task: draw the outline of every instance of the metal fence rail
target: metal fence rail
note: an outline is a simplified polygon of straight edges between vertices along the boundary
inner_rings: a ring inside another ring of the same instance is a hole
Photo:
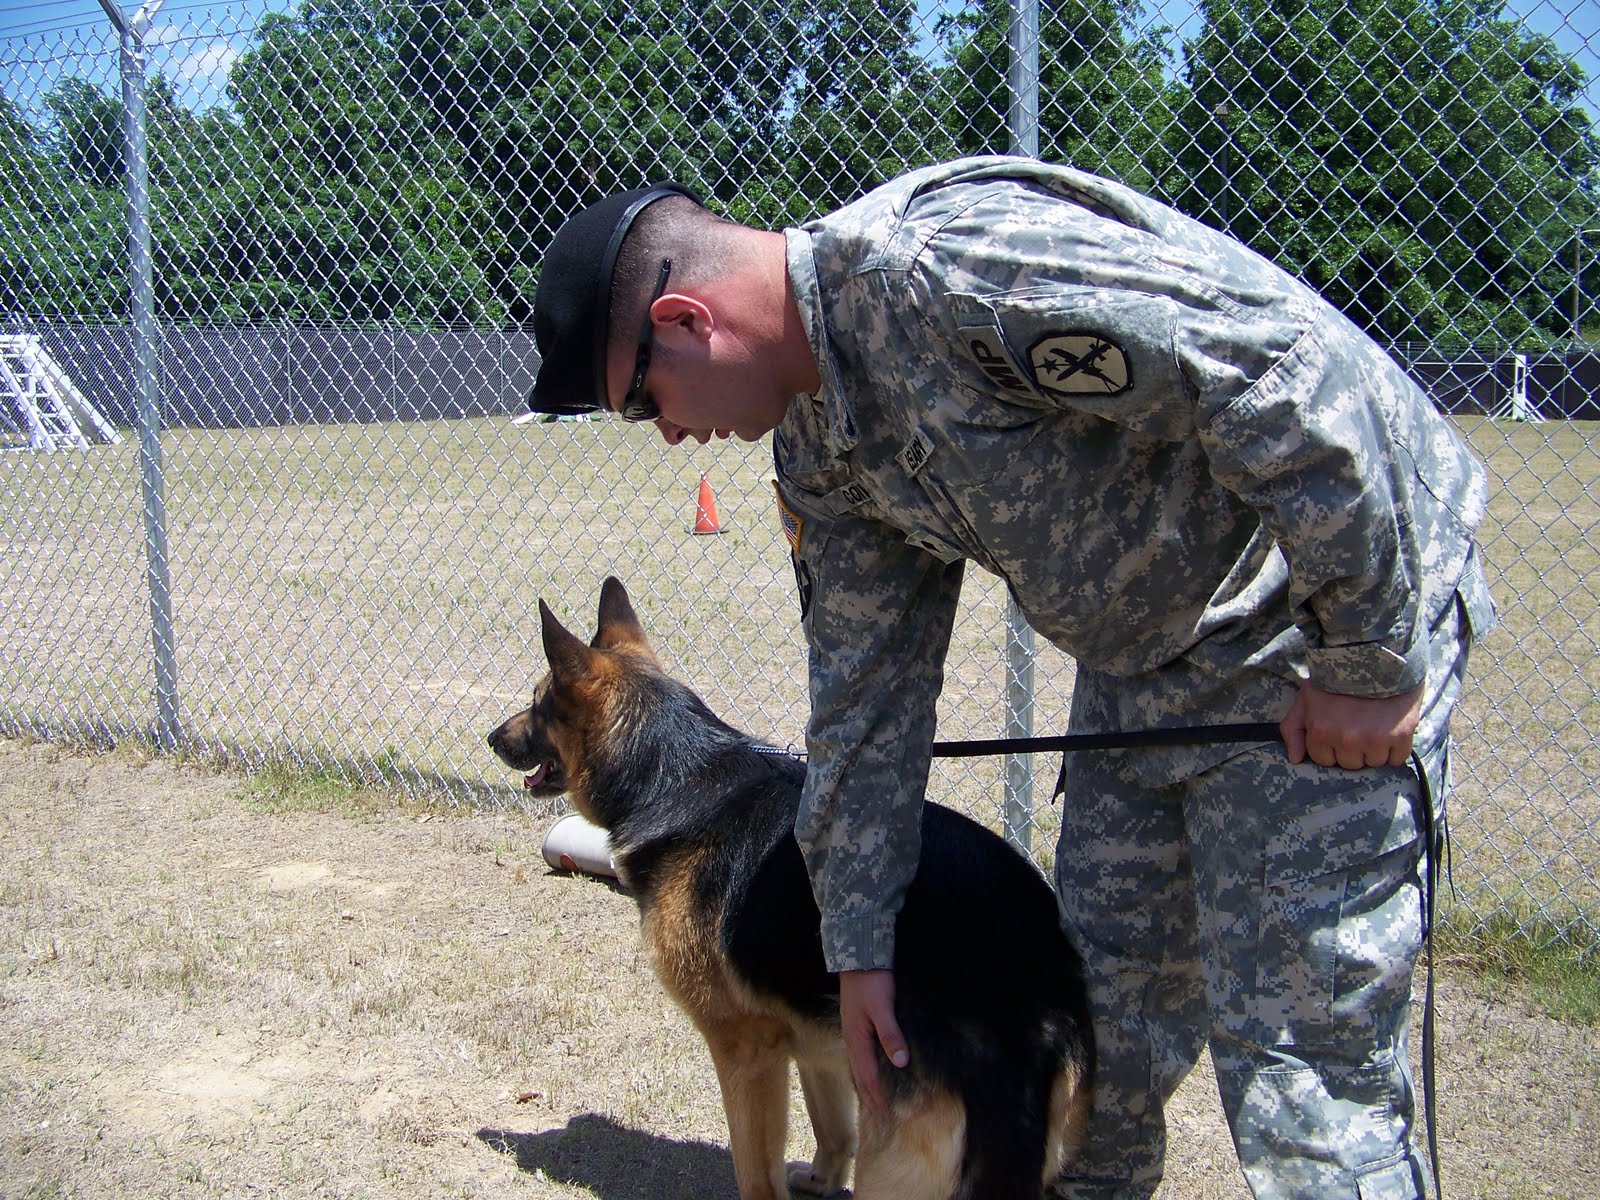
[[[907,167],[966,152],[1031,151],[1121,178],[1237,235],[1304,276],[1389,345],[1484,454],[1495,488],[1483,542],[1503,621],[1479,654],[1458,727],[1455,878],[1465,912],[1600,943],[1597,653],[1600,649],[1600,358],[1600,143],[1600,33],[1584,0],[1418,5],[1395,0],[1314,0],[1294,12],[1248,2],[721,0],[690,11],[654,0],[304,0],[286,16],[253,1],[109,12],[95,25],[56,27],[25,9],[0,30],[0,333],[39,349],[0,373],[0,731],[96,742],[136,736],[254,765],[276,760],[462,801],[516,796],[481,741],[539,674],[534,602],[542,596],[581,626],[607,572],[626,579],[666,659],[736,722],[782,742],[801,735],[805,686],[787,555],[773,514],[765,446],[668,452],[650,432],[602,422],[514,423],[536,364],[525,322],[543,247],[569,212],[611,190],[666,176],[693,185],[731,216],[775,227],[833,207]],[[940,710],[942,737],[1059,730],[1072,686],[1072,663],[1019,627],[1001,587],[976,575],[967,584]],[[934,790],[1004,826],[1042,862],[1052,852],[1051,763],[967,761],[937,766]],[[129,436],[46,452],[39,429],[64,387]],[[722,536],[691,533],[700,474],[716,489]]]

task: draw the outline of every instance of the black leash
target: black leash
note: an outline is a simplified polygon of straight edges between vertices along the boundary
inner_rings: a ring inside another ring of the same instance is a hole
[[[1052,795],[1052,802],[1065,794],[1066,753],[1076,751],[1161,747],[1185,745],[1281,741],[1281,734],[1277,723],[1241,723],[1183,728],[1151,729],[1125,732],[1068,734],[1052,736],[965,740],[933,743],[932,752],[935,757],[963,757],[1062,751],[1062,763]]]
[[[1282,738],[1277,724],[1264,722],[1104,733],[1079,733],[1049,736],[935,741],[930,748],[934,757],[961,758],[1007,754],[1042,753],[1187,745],[1278,741]],[[751,747],[762,753],[777,754],[803,759],[808,756],[803,750],[756,745]]]
[[[1070,734],[1051,736],[964,740],[933,743],[932,751],[935,757],[970,757],[999,754],[1136,748],[1240,742],[1272,742],[1281,740],[1278,723],[1245,723],[1186,728],[1154,729],[1127,732]]]
[[[1428,1146],[1435,1196],[1443,1198],[1437,1143],[1437,1121],[1435,1107],[1435,949],[1432,942],[1436,912],[1436,893],[1443,865],[1443,877],[1453,885],[1450,838],[1446,811],[1437,804],[1421,755],[1413,751],[1410,762],[1420,781],[1418,822],[1421,828],[1426,858],[1424,878],[1422,943],[1427,955],[1421,1058],[1425,1117],[1428,1135]]]

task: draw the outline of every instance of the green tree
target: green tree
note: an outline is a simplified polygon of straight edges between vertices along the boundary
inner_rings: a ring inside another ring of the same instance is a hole
[[[1163,42],[1167,29],[1145,25],[1139,0],[1041,0],[1039,18],[1039,156],[1123,181],[1158,195],[1167,176],[1167,135],[1175,104]],[[945,87],[950,99],[945,124],[965,153],[1003,153],[1009,151],[1007,75],[1011,54],[1007,39],[1009,0],[982,0],[942,21],[939,37],[952,45]]]
[[[396,10],[396,43],[406,92],[429,114],[430,126],[458,143],[490,223],[491,260],[485,264],[513,319],[528,319],[542,250],[568,215],[605,194],[667,177],[696,188],[711,199],[731,200],[772,152],[789,103],[790,48],[798,31],[791,0],[739,0],[701,7],[650,0],[437,0]]]
[[[799,221],[841,205],[912,166],[959,154],[958,142],[941,123],[945,114],[937,72],[918,54],[915,44],[916,6],[911,0],[818,0],[804,7],[793,52],[795,102],[773,159],[760,161],[762,181],[744,217],[769,226]]]
[[[126,217],[120,176],[122,127],[120,102],[110,100],[82,79],[66,79],[45,99],[49,122],[37,129],[14,102],[0,98],[0,151],[8,168],[0,185],[0,311],[33,315],[87,317],[126,311]]]
[[[1596,145],[1589,119],[1576,101],[1585,79],[1572,61],[1502,16],[1498,0],[1203,0],[1204,29],[1187,47],[1190,91],[1173,142],[1179,173],[1171,187],[1183,206],[1299,271],[1355,319],[1388,338],[1533,343],[1560,332],[1558,254],[1595,209],[1580,185],[1596,164]]]
[[[103,188],[118,188],[124,179],[123,155],[125,134],[122,103],[81,78],[67,78],[45,98],[45,107],[53,118],[53,141],[60,158],[79,181]]]
[[[476,256],[479,210],[463,172],[459,145],[434,133],[399,84],[400,70],[384,5],[374,0],[342,0],[306,4],[297,17],[268,16],[257,45],[234,66],[229,85],[237,116],[237,129],[215,125],[204,131],[211,151],[222,153],[231,170],[212,178],[213,218],[194,250],[192,302],[220,303],[229,316],[433,324],[494,322],[503,316]]]

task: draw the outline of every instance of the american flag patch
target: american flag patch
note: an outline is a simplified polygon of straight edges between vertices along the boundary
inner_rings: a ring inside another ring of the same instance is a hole
[[[790,547],[792,555],[799,556],[804,524],[803,519],[793,512],[786,504],[775,480],[773,486],[777,501],[783,533]]]

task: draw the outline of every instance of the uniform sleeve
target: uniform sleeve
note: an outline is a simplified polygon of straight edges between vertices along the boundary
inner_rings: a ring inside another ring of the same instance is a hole
[[[1022,230],[997,249],[983,235],[1001,216],[978,205],[943,232],[960,246],[967,295],[947,298],[944,335],[1004,393],[1095,416],[1160,442],[1199,438],[1213,480],[1254,510],[1286,558],[1296,621],[1308,643],[1310,673],[1319,686],[1344,694],[1387,697],[1420,684],[1425,676],[1427,641],[1420,583],[1428,565],[1411,520],[1419,483],[1416,467],[1393,427],[1402,408],[1429,403],[1374,342],[1298,281],[1235,242],[1165,210],[1140,230],[1058,202],[1025,197],[1010,201]],[[1001,342],[1009,359],[1007,371],[993,366]]]
[[[830,971],[892,967],[895,920],[919,860],[921,815],[943,672],[963,571],[962,562],[947,563],[910,545],[878,523],[855,516],[831,516],[809,506],[795,489],[780,489],[801,598],[809,658],[811,716],[807,727],[808,770],[795,831],[820,909],[824,955]]]
[[[1312,323],[1283,355],[1236,397],[1202,397],[1202,435],[1216,479],[1256,508],[1289,563],[1291,598],[1308,642],[1308,666],[1312,680],[1328,691],[1356,696],[1390,696],[1424,683],[1429,651],[1423,580],[1428,568],[1414,513],[1422,484],[1409,450],[1397,437],[1392,421],[1402,405],[1427,403],[1395,363],[1364,335],[1330,310]]]

